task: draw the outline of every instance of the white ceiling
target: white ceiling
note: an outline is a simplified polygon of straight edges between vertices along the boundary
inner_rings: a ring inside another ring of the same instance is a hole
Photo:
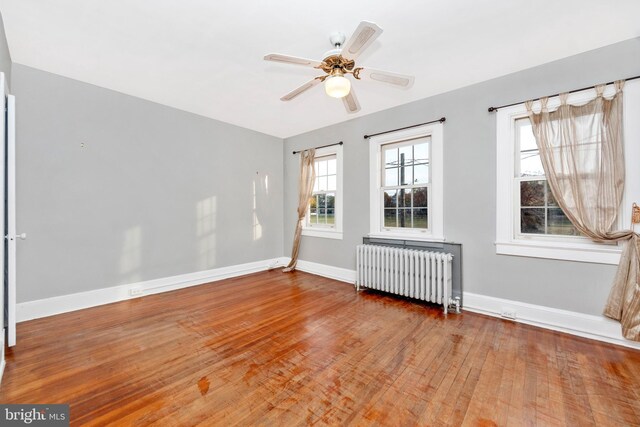
[[[173,1],[167,0],[0,0],[12,59],[19,63],[283,138],[326,126],[603,46],[640,36],[640,0],[562,0],[432,0],[392,1],[210,0]],[[318,74],[317,70],[262,61],[264,54],[274,52],[319,59],[330,48],[329,33],[340,30],[349,36],[361,20],[376,22],[385,32],[359,59],[358,64],[417,76],[414,86],[406,92],[377,83],[359,81],[353,84],[363,109],[356,115],[347,115],[340,100],[327,97],[320,85],[290,102],[281,102],[279,97]]]

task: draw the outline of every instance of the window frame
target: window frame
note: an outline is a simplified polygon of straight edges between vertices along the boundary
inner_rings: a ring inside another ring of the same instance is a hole
[[[335,156],[336,160],[336,185],[335,196],[334,221],[334,225],[325,225],[319,224],[313,225],[309,222],[310,218],[310,201],[307,207],[307,213],[303,224],[302,235],[305,236],[343,240],[343,145],[336,145],[334,146],[326,147],[316,150],[315,159],[318,160],[324,157],[328,157]]]
[[[496,152],[497,156],[496,181],[496,253],[499,254],[605,264],[619,264],[622,245],[596,243],[587,238],[578,236],[540,235],[520,233],[520,188],[517,184],[522,178],[516,175],[516,156],[520,155],[516,141],[516,120],[528,116],[525,103],[498,109],[496,120]],[[618,218],[619,228],[624,230],[630,222],[630,202],[640,199],[640,173],[632,164],[631,159],[640,158],[640,144],[629,144],[625,141],[637,141],[640,137],[640,124],[628,119],[640,116],[640,82],[632,81],[626,83],[624,88],[623,107],[623,135],[625,143],[625,189]],[[570,94],[567,102],[574,105],[584,104],[594,98],[595,94],[593,88]],[[549,98],[548,108],[551,112],[560,105],[559,96]],[[608,85],[604,93],[606,97],[612,96],[615,90],[612,85]],[[534,111],[539,111],[540,104],[538,100],[533,107]]]
[[[369,138],[370,194],[370,230],[369,237],[377,237],[395,239],[405,239],[431,241],[444,241],[443,206],[443,123],[435,123],[376,136]],[[411,141],[430,136],[429,153],[429,171],[430,177],[428,185],[417,185],[421,187],[428,186],[428,211],[429,225],[428,229],[398,228],[392,228],[384,227],[384,216],[382,198],[382,172],[383,168],[382,147],[386,145],[406,142],[408,146],[416,143]]]

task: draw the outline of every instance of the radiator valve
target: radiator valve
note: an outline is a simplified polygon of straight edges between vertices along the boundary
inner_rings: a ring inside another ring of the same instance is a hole
[[[450,298],[449,302],[449,306],[453,306],[456,314],[460,314],[461,310],[461,308],[460,297],[456,297],[454,298]]]

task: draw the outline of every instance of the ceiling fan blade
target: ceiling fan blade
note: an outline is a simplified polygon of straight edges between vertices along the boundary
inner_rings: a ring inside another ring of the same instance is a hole
[[[368,68],[364,68],[359,72],[359,77],[365,80],[368,80],[385,83],[389,84],[406,89],[412,86],[415,78],[412,76],[395,73]]]
[[[344,58],[352,60],[356,58],[373,43],[373,41],[384,31],[374,23],[366,21],[362,21],[358,26],[351,37],[350,37],[342,48],[341,54]]]
[[[312,60],[310,59],[280,54],[274,53],[272,54],[268,54],[264,56],[264,60],[281,63],[299,65],[309,67],[317,67],[321,65],[321,61]]]
[[[281,101],[289,101],[306,91],[321,83],[320,79],[317,78],[307,82],[299,87],[293,90],[282,97],[281,96]]]
[[[360,111],[360,105],[358,101],[354,91],[353,86],[352,86],[350,91],[349,94],[342,98],[343,103],[348,113],[352,114],[357,112]]]

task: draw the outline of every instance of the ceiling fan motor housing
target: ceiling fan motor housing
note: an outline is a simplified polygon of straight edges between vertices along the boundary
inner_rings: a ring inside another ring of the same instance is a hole
[[[330,39],[331,45],[335,48],[326,52],[323,56],[323,61],[332,56],[338,56],[342,53],[342,48],[341,48],[344,44],[346,37],[343,33],[339,32],[335,32],[330,35],[329,41]]]

